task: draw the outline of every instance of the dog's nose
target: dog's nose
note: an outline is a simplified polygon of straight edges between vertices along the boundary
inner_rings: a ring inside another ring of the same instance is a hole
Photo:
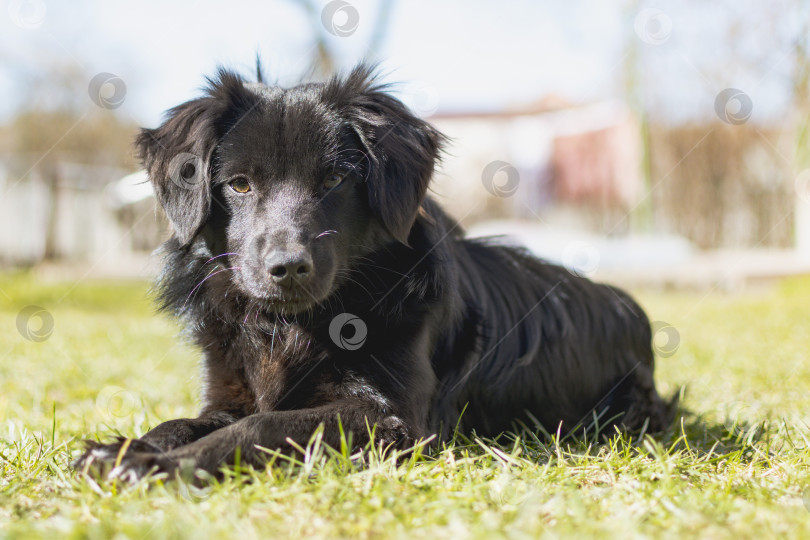
[[[311,255],[304,249],[295,251],[273,251],[266,257],[265,262],[266,266],[269,270],[271,278],[274,282],[283,287],[290,287],[294,281],[301,283],[311,276],[313,271],[313,264]]]

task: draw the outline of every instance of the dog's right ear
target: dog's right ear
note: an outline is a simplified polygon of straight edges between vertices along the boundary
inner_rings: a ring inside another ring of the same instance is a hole
[[[217,76],[210,80],[205,96],[182,104],[169,110],[163,124],[155,129],[142,129],[135,142],[138,154],[153,186],[158,201],[163,208],[175,231],[175,235],[183,245],[190,243],[205,223],[210,212],[212,167],[214,154],[219,140],[244,114],[253,109],[258,99],[257,95],[245,88],[243,79],[234,73],[220,69]]]
[[[200,98],[180,105],[170,110],[166,121],[158,129],[142,129],[135,141],[138,153],[154,189],[156,197],[172,225],[176,236],[183,245],[188,244],[204,224],[210,210],[211,195],[209,173],[211,157],[216,141],[211,111],[212,105],[210,98]]]

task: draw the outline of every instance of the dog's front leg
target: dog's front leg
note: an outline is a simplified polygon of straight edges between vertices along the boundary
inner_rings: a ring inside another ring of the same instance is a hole
[[[151,445],[160,451],[166,452],[188,444],[206,436],[213,432],[237,421],[236,417],[228,413],[220,411],[204,413],[196,418],[184,418],[167,421],[160,424],[142,436],[140,440]]]
[[[294,453],[296,446],[305,447],[319,425],[324,424],[323,442],[334,448],[339,448],[341,444],[339,422],[347,436],[350,432],[354,447],[364,446],[369,440],[369,427],[374,429],[376,443],[404,447],[412,442],[414,430],[398,417],[381,413],[377,408],[364,403],[345,401],[314,408],[286,411],[274,411],[251,415],[216,431],[194,442],[164,453],[137,453],[126,456],[119,467],[110,476],[134,480],[152,472],[166,472],[172,474],[180,468],[184,470],[200,469],[216,475],[222,466],[233,464],[238,451],[241,463],[260,465],[269,458],[269,454],[261,449],[278,450],[288,454]]]
[[[73,467],[79,470],[91,467],[101,472],[111,469],[116,462],[127,456],[131,457],[134,453],[147,453],[151,454],[167,452],[202,438],[219,429],[236,422],[237,418],[229,413],[218,411],[205,412],[196,418],[186,418],[167,421],[160,424],[138,439],[117,438],[115,442],[104,444],[93,441],[85,441],[85,451],[78,459],[73,462]]]

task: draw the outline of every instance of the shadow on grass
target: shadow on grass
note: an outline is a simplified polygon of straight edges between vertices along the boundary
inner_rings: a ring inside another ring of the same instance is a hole
[[[806,448],[810,446],[808,430],[782,419],[768,419],[752,423],[730,418],[721,423],[708,420],[705,415],[679,406],[675,419],[668,430],[658,433],[629,433],[612,426],[603,430],[587,429],[572,430],[568,433],[550,433],[541,427],[530,428],[524,425],[518,430],[503,433],[493,438],[478,437],[473,433],[467,436],[456,432],[451,440],[434,448],[429,457],[438,457],[445,451],[463,452],[465,456],[495,455],[498,459],[519,456],[543,465],[552,461],[602,458],[608,461],[614,458],[652,457],[657,459],[690,460],[695,463],[713,463],[724,461],[745,464],[771,459],[786,448]]]

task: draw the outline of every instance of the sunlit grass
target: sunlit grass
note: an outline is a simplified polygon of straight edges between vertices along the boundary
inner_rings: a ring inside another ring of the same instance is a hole
[[[658,361],[658,382],[666,394],[685,384],[684,418],[663,437],[640,439],[615,435],[601,441],[541,439],[528,432],[491,441],[459,438],[438,451],[423,449],[401,461],[372,450],[361,461],[325,448],[314,440],[306,458],[295,463],[279,458],[268,470],[238,470],[223,482],[200,488],[179,483],[146,482],[135,486],[99,484],[76,478],[67,465],[85,437],[104,439],[118,433],[135,437],[162,420],[195,414],[199,390],[196,353],[179,339],[176,324],[153,312],[144,283],[41,284],[25,274],[0,277],[0,467],[0,536],[102,538],[121,534],[130,538],[271,538],[275,537],[530,538],[566,536],[699,536],[713,538],[810,537],[810,514],[802,502],[802,491],[810,485],[810,381],[808,307],[810,279],[792,280],[766,290],[744,294],[639,292],[638,296],[654,320],[666,321],[679,331],[678,352]],[[42,342],[25,340],[16,327],[17,314],[28,305],[38,305],[53,315],[53,333]]]

